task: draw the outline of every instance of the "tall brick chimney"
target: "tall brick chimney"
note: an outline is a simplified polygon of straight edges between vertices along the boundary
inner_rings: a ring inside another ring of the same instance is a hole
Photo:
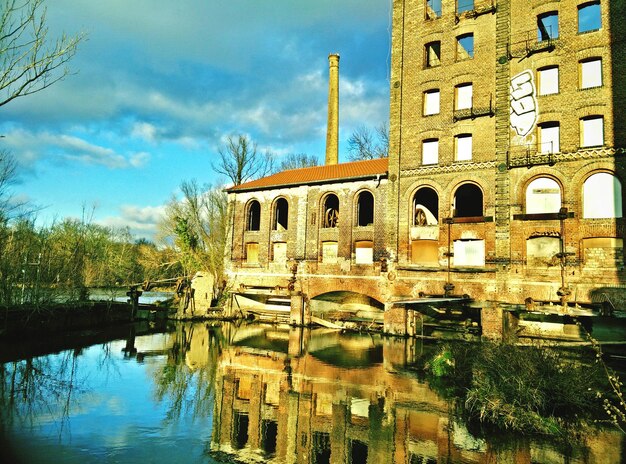
[[[329,60],[329,83],[328,106],[327,138],[326,141],[326,154],[325,165],[338,164],[338,135],[339,95],[339,54],[330,54],[328,58]]]

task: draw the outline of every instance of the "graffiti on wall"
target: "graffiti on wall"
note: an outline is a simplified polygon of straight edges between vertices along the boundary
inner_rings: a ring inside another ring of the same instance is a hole
[[[518,136],[523,137],[527,136],[534,129],[538,116],[538,106],[536,96],[536,89],[534,84],[533,75],[530,70],[526,70],[511,79],[510,88],[510,124]]]

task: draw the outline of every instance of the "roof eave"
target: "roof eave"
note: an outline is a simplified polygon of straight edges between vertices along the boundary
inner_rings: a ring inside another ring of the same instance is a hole
[[[244,187],[236,186],[224,190],[228,193],[235,193],[256,191],[265,190],[270,190],[288,187],[294,187],[308,185],[318,185],[342,182],[363,180],[381,178],[387,178],[388,174],[388,170],[383,173],[380,173],[338,178],[309,181],[303,182],[285,183],[259,187]]]

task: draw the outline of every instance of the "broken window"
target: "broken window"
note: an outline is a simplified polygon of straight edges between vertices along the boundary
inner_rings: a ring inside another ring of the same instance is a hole
[[[578,33],[581,33],[599,30],[601,27],[601,10],[599,1],[586,3],[578,6]]]
[[[454,196],[453,211],[453,217],[478,217],[483,216],[483,194],[481,189],[477,185],[468,183],[460,186],[456,191]]]
[[[622,189],[620,180],[612,174],[608,173],[596,173],[587,178],[583,185],[583,218],[622,218]]]
[[[323,206],[323,228],[333,228],[337,227],[339,218],[339,200],[337,196],[333,194],[329,194],[325,198]]]
[[[455,137],[455,161],[470,161],[472,158],[472,134],[460,134]]]
[[[548,122],[538,125],[538,153],[558,153],[560,150],[560,126],[558,122]]]
[[[373,264],[373,241],[362,240],[364,241],[355,241],[355,264]]]
[[[442,13],[442,0],[426,0],[426,19],[434,19],[440,17]]]
[[[280,198],[275,202],[274,213],[274,221],[273,230],[288,230],[288,201],[284,198]]]
[[[437,225],[438,221],[438,196],[435,190],[429,187],[423,187],[417,190],[413,198],[413,218],[412,222],[414,226],[433,225]]]
[[[465,60],[466,59],[470,59],[474,57],[474,37],[473,33],[469,33],[457,37],[457,44],[456,57],[457,61]]]
[[[558,66],[553,66],[549,67],[542,68],[537,71],[538,91],[538,95],[546,95],[557,94],[559,91],[559,70]]]
[[[526,190],[526,202],[525,209],[527,214],[558,213],[562,205],[561,200],[561,190],[559,185],[555,180],[545,177],[539,177],[530,182]]]
[[[603,116],[590,116],[580,119],[580,143],[581,147],[589,147],[602,146],[604,143]]]
[[[247,413],[239,411],[234,411],[233,438],[233,442],[232,444],[234,449],[240,449],[244,448],[248,441],[248,436],[249,418]]]
[[[261,208],[260,204],[257,200],[253,200],[248,204],[247,219],[246,230],[251,231],[260,231],[260,220]]]
[[[537,236],[529,238],[526,242],[526,259],[528,267],[548,268],[561,265],[557,256],[561,250],[561,240],[560,236]]]
[[[435,41],[425,45],[425,67],[430,68],[428,67],[433,67],[441,65],[440,56],[440,41]]]
[[[357,225],[361,227],[371,225],[374,223],[374,198],[371,192],[367,191],[364,191],[359,194],[357,204]]]
[[[580,88],[583,89],[598,87],[602,86],[602,59],[597,57],[580,61],[580,65],[579,69],[580,73]]]
[[[558,38],[559,34],[558,27],[558,12],[552,11],[553,12],[548,12],[538,16],[537,18],[538,34],[538,40],[539,42]]]
[[[251,264],[258,264],[259,260],[259,244],[257,243],[247,243],[246,246],[246,263]]]
[[[261,429],[261,447],[267,454],[272,455],[276,452],[278,425],[277,421],[267,420],[262,420]]]
[[[430,139],[428,140],[424,140],[422,146],[422,165],[437,164],[438,162],[438,153],[439,139]]]
[[[473,104],[473,87],[472,83],[463,83],[465,84],[460,84],[455,87],[455,110],[471,109]]]
[[[423,115],[427,116],[428,115],[438,114],[440,111],[440,93],[439,89],[432,89],[424,92],[423,97]]]
[[[462,240],[455,240],[453,244],[453,258],[455,266],[485,266],[485,240],[473,239]]]
[[[474,8],[474,0],[457,0],[457,14],[460,14],[464,12],[473,10]]]

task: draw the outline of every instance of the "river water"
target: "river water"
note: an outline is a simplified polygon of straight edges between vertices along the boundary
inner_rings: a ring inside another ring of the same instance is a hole
[[[103,332],[88,332],[62,337],[20,342],[0,346],[0,463],[175,463],[260,462],[321,464],[362,463],[376,464],[497,463],[625,463],[626,439],[616,430],[600,430],[583,442],[556,444],[549,440],[473,435],[455,414],[456,406],[419,376],[419,359],[436,349],[436,343],[366,334],[341,334],[336,331],[255,325],[179,323],[160,328],[144,323]]]

